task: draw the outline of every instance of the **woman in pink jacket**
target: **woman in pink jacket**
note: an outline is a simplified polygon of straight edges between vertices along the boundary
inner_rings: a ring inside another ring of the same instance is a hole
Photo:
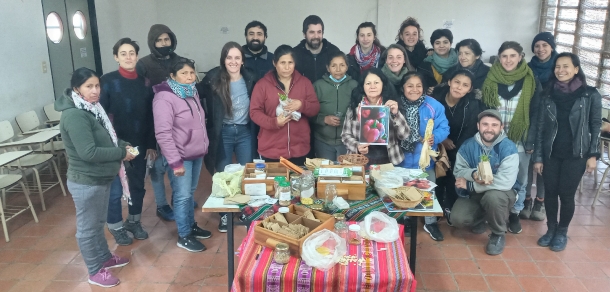
[[[205,113],[200,103],[195,84],[196,75],[193,61],[182,58],[170,69],[170,79],[153,87],[155,94],[153,102],[153,109],[156,139],[167,162],[167,168],[171,185],[173,190],[173,206],[179,237],[177,246],[192,252],[204,251],[206,247],[197,238],[203,239],[211,237],[211,233],[198,227],[194,219],[194,203],[193,194],[197,187],[202,166],[203,158],[207,151],[209,143],[205,126]]]

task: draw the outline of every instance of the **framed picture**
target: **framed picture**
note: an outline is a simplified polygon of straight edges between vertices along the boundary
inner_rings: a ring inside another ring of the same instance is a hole
[[[383,106],[361,106],[360,113],[361,116],[360,121],[360,133],[359,142],[364,144],[377,145],[388,145],[390,111],[389,107]]]

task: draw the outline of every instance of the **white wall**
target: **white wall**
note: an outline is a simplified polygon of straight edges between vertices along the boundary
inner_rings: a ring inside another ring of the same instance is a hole
[[[10,120],[16,132],[20,132],[14,122],[15,116],[26,111],[36,110],[40,120],[46,120],[41,107],[54,101],[53,85],[50,70],[46,73],[42,73],[42,62],[46,62],[49,69],[49,61],[42,7],[40,0],[26,0],[20,1],[19,0],[3,1],[0,11],[0,23],[3,28],[0,32],[0,37],[3,41],[0,47],[0,56],[2,56],[2,66],[0,66],[0,83],[2,87],[0,94],[0,120]]]

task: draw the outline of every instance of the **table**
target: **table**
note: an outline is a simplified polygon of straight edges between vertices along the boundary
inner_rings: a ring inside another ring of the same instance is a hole
[[[60,130],[56,129],[51,129],[47,130],[44,130],[18,141],[4,143],[0,144],[0,148],[12,147],[23,146],[29,146],[44,143],[55,138],[60,135]]]
[[[411,210],[406,212],[409,219],[411,223],[410,234],[410,254],[409,263],[412,273],[415,274],[416,265],[417,241],[417,229],[418,225],[419,217],[434,216],[443,216],[442,208],[436,197],[434,197],[433,208],[424,210]]]
[[[262,247],[254,242],[254,222],[240,248],[240,263],[232,287],[232,292],[275,291],[289,292],[304,291],[314,292],[326,291],[416,291],[416,281],[407,264],[407,257],[403,246],[404,228],[400,226],[400,235],[398,240],[392,243],[380,243],[366,240],[359,246],[350,245],[348,255],[354,255],[358,258],[367,258],[367,254],[371,254],[373,258],[361,266],[351,262],[348,266],[338,264],[326,272],[310,267],[303,261],[295,257],[291,257],[290,262],[285,265],[278,265],[272,260],[273,254],[273,249]]]
[[[1,153],[0,156],[0,166],[3,166],[11,163],[19,159],[32,153],[34,151],[30,150],[25,150],[23,151],[16,151]]]
[[[231,215],[227,221],[227,243],[228,265],[228,288],[231,292],[231,285],[233,281],[234,275],[234,235],[233,216]],[[224,198],[214,197],[210,195],[202,207],[202,212],[223,213],[240,213],[241,211],[238,205],[224,205]]]

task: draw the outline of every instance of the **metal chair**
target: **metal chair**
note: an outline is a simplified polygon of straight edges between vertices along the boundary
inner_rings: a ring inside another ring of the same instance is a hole
[[[610,159],[608,155],[610,154],[608,149],[610,149],[610,139],[607,139],[602,137],[601,139],[600,137],[600,151],[601,155],[600,158],[600,162],[604,163],[606,166],[606,168],[603,174],[596,192],[592,205],[592,207],[595,207],[595,203],[597,202],[599,195],[603,186],[604,181],[610,169]],[[597,174],[597,169],[596,172]]]
[[[14,174],[0,174],[0,188],[2,191],[2,202],[0,202],[0,217],[4,233],[5,241],[8,242],[10,241],[7,227],[6,222],[16,217],[16,216],[29,209],[31,211],[35,221],[37,224],[39,222],[31,201],[29,195],[29,191],[23,182],[22,175]],[[27,207],[7,205],[5,200],[6,194],[7,189],[10,189],[17,185],[20,185],[24,195],[25,195],[28,205]]]

